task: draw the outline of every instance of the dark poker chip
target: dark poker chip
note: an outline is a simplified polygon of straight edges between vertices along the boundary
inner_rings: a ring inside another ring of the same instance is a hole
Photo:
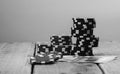
[[[89,28],[92,28],[90,27],[95,28],[96,26],[96,22],[94,18],[87,18],[87,22],[86,22],[88,26],[89,24]]]
[[[93,35],[93,30],[92,29],[90,30],[85,30],[75,29],[71,28],[71,34],[73,37],[77,37],[87,35],[85,36],[89,35]]]
[[[99,37],[95,37],[93,40],[93,47],[98,47],[99,43]]]
[[[38,44],[37,45],[37,53],[43,52],[46,53],[50,53],[48,52],[52,51],[52,47],[51,44],[44,43],[40,43]]]
[[[53,45],[53,50],[57,52],[60,52],[64,55],[70,55],[70,53],[72,46],[70,45]]]
[[[72,48],[74,49],[71,50],[71,55],[86,56],[92,56],[93,54],[92,48],[88,47],[80,47],[76,46]]]
[[[39,64],[43,64],[54,63],[55,61],[55,59],[54,54],[37,54],[36,56],[35,54],[35,58],[34,56],[32,60],[31,58],[31,63]]]
[[[79,24],[80,25],[85,24],[85,22],[84,18],[72,18],[74,24]]]
[[[71,43],[72,39],[71,41],[71,36],[64,36],[60,35],[62,36],[54,36],[50,37],[51,43],[53,45],[70,45],[72,42]]]

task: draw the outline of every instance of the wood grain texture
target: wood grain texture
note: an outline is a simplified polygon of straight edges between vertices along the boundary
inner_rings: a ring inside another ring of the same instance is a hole
[[[28,60],[29,56],[32,56],[33,54],[34,45],[31,43],[4,43],[0,44],[0,74],[30,74],[31,70],[31,66],[32,65],[28,64]],[[73,63],[61,62],[57,62],[57,63],[50,65],[36,65],[34,69],[34,74],[101,74],[101,73],[98,67],[94,64],[86,63],[88,64],[84,63],[79,64],[77,63]]]
[[[102,74],[100,70],[97,66],[97,65],[89,63],[75,63],[61,62],[57,62],[56,64],[50,65],[36,65],[34,70],[34,74]]]
[[[35,46],[31,43],[26,43],[28,42],[20,43],[17,42],[13,43],[0,43],[0,74],[30,74],[31,70],[31,65],[27,62],[29,61],[29,57],[33,55],[34,47]],[[49,65],[35,65],[34,72],[34,74],[102,74],[100,70],[97,66],[97,65],[89,63],[73,63],[61,62],[57,62],[57,63]],[[112,61],[108,62],[109,63],[100,64],[105,71],[106,74],[120,74],[120,69],[119,71],[120,67],[120,42],[101,42],[99,46],[99,47],[93,49],[95,55],[114,55],[118,56],[117,60]]]
[[[0,74],[30,74],[31,70],[31,66],[32,65],[28,64],[28,58],[32,53],[33,55],[33,45],[30,43],[2,43],[4,44],[0,44]]]
[[[93,50],[95,55],[113,55],[119,57],[117,59],[109,62],[108,63],[100,64],[103,69],[104,69],[105,73],[106,74],[120,74],[120,69],[119,71],[120,67],[120,42],[114,41],[110,42],[100,42],[99,47],[98,48],[94,48],[94,50]]]

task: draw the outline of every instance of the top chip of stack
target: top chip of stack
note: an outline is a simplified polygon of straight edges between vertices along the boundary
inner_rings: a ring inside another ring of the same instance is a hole
[[[72,41],[71,43],[72,39],[71,41],[71,36],[64,36],[58,35],[60,36],[55,35],[51,37],[50,36],[51,44],[54,45],[71,45]]]
[[[94,18],[87,18],[87,22],[85,23],[89,26],[88,27],[92,28],[96,28],[96,22]]]
[[[82,18],[72,18],[73,22],[73,27],[71,27],[71,35],[75,37],[77,37],[87,35],[93,35],[93,30],[96,26],[96,23],[94,18],[86,18],[88,19]]]
[[[51,50],[52,52],[52,48],[51,44],[45,43],[38,43],[36,44],[37,48],[36,47],[37,51],[36,49],[37,53],[46,53],[44,54],[49,53],[50,53]]]
[[[96,23],[94,18],[72,18],[73,22],[73,27],[75,28],[84,29],[88,29],[95,28],[96,27]]]

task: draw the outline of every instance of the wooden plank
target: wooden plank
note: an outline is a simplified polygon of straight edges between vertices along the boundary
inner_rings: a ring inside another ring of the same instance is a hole
[[[100,70],[96,64],[88,63],[75,63],[61,62],[57,62],[57,63],[50,65],[35,65],[34,70],[34,74],[102,74],[101,70]]]
[[[103,69],[105,72],[105,74],[120,74],[120,69],[119,71],[120,67],[120,42],[114,41],[112,42],[100,42],[100,43],[99,47],[95,48],[94,47],[94,51],[93,49],[95,55],[113,55],[118,57],[117,60],[115,60],[102,64],[99,65],[103,68]]]
[[[100,64],[101,67],[101,71],[99,68],[94,64],[82,63],[83,64],[71,63],[63,62],[51,65],[36,65],[34,70],[34,74],[101,74],[99,73],[103,74],[101,72],[102,69],[102,72],[103,70],[105,74],[120,74],[120,65],[119,67],[120,63],[120,53],[119,55],[120,49],[119,50],[120,46],[120,43],[118,42],[107,42],[103,43],[105,42],[100,42],[100,43],[99,47],[95,48],[94,47],[94,51],[93,49],[95,55],[114,55],[118,57],[118,59],[113,61],[107,62],[109,63]]]
[[[27,60],[28,62],[28,58],[32,53],[33,55],[33,46],[34,48],[33,44],[29,43],[9,43],[5,44],[2,44],[4,45],[0,44],[1,45],[0,49],[1,47],[0,52],[0,74],[30,74],[31,70],[31,66],[32,65],[28,64]]]
[[[30,74],[31,70],[31,66],[32,65],[28,64],[28,60],[29,56],[32,56],[34,49],[33,51],[34,45],[30,43],[0,43],[0,74]],[[87,63],[75,63],[61,62],[57,62],[57,63],[50,65],[36,65],[34,70],[34,74],[102,74],[100,70],[97,66],[98,65]],[[118,56],[118,60],[113,61],[103,64],[101,64],[101,65],[104,70],[106,74],[120,74],[120,65],[119,67],[120,63],[120,56],[119,51],[120,53],[119,47],[120,49],[120,43],[113,43],[115,44],[110,43],[104,44],[106,43],[101,43],[101,44],[98,48],[94,48],[94,51],[95,55],[113,55]]]
[[[101,64],[101,65],[105,72],[105,74],[120,74],[120,69],[119,71],[120,67],[120,55],[118,59],[119,60],[115,60],[104,64]]]

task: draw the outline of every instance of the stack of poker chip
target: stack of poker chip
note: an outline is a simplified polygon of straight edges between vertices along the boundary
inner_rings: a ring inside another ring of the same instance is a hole
[[[51,44],[53,48],[53,50],[62,54],[63,55],[70,55],[71,53],[70,54],[72,46],[71,45],[72,41],[71,43],[71,36],[65,35],[55,35],[50,37]]]
[[[71,36],[63,35],[52,35],[54,36],[50,37],[51,43],[53,45],[71,45]]]
[[[36,45],[36,49],[34,57],[35,63],[39,63],[44,64],[49,63],[53,63],[58,60],[58,59],[62,57],[62,54],[58,53],[55,52],[52,48],[51,44],[47,43],[42,43],[38,42],[34,45]]]
[[[73,20],[73,27],[71,27],[71,36],[77,39],[75,40],[77,41],[75,41],[73,49],[71,51],[71,55],[87,56],[92,56],[93,54],[92,49],[93,47],[97,47],[98,45],[99,37],[95,37],[95,35],[93,33],[94,28],[96,28],[96,23],[94,18],[85,18],[87,19],[83,18],[75,18],[71,19]]]
[[[96,23],[94,18],[74,18],[72,19],[73,21],[73,26],[71,28],[71,36],[67,35],[54,35],[50,37],[50,43],[44,43],[36,42],[35,45],[35,51],[33,57],[31,57],[31,62],[34,63],[42,63],[40,64],[53,63],[57,61],[57,60],[63,58],[64,55],[68,55],[81,56],[93,56],[93,53],[92,48],[94,47],[98,47],[99,37],[95,37],[94,33],[93,32],[95,27],[96,29]]]
[[[47,43],[37,43],[37,47],[36,50],[37,48],[37,53],[43,53],[47,54],[51,52],[49,51],[53,51],[52,50],[51,44]]]

